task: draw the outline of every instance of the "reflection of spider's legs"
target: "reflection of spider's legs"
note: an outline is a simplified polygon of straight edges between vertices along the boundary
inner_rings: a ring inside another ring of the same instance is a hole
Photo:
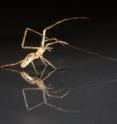
[[[71,111],[64,109],[60,107],[54,105],[47,102],[46,93],[47,92],[43,91],[43,95],[44,103],[48,106],[53,108],[59,111],[66,112],[71,112]]]
[[[35,65],[33,61],[31,61],[32,65],[33,68],[36,74],[38,74],[38,70],[37,72]]]
[[[42,79],[45,73],[47,67],[44,67],[39,78],[39,79],[43,80],[45,79]]]
[[[47,92],[46,93],[48,97],[53,97],[58,99],[62,99],[69,94],[70,91],[67,91],[67,92],[60,96],[58,96],[50,94]]]
[[[40,59],[45,66],[46,67],[47,67],[47,63],[44,61],[43,57],[40,57]]]
[[[58,90],[52,91],[50,92],[54,94],[55,94],[60,92],[64,90],[66,88],[63,88]]]
[[[56,71],[56,69],[51,71],[51,72],[49,72],[49,74],[43,78],[44,74],[47,67],[44,68],[41,74],[40,79],[42,79],[43,81],[50,77]],[[43,79],[42,78],[43,78]]]
[[[43,105],[45,103],[43,102],[42,102],[32,107],[29,107],[26,96],[25,91],[32,90],[41,90],[38,88],[25,88],[23,89],[22,90],[22,94],[24,99],[25,105],[27,110],[29,111],[33,109],[38,107],[39,106]]]
[[[50,77],[56,70],[56,69],[52,71],[44,78],[43,77],[43,81]],[[51,84],[50,83],[50,85],[51,85]]]
[[[42,38],[42,34],[30,28],[26,28],[24,34],[21,46],[23,49],[38,49],[40,47],[30,46],[25,46],[26,36],[28,31],[30,31],[37,34],[38,36],[39,34]]]
[[[51,66],[51,67],[55,69],[57,68],[53,65],[46,59],[44,57],[40,57],[41,60],[46,67],[47,67],[47,64]]]

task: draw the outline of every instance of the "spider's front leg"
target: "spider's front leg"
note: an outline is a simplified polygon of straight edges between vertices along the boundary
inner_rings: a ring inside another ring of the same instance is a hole
[[[67,91],[67,92],[60,96],[49,94],[52,92],[48,93],[50,92],[47,92],[47,96],[49,97],[53,97],[58,99],[62,99],[69,94],[70,91]]]
[[[32,66],[36,74],[38,75],[38,72],[33,61],[31,61]]]
[[[68,46],[69,44],[67,42],[63,41],[60,41],[58,42],[64,46]]]
[[[30,28],[26,28],[24,34],[23,39],[21,45],[22,49],[37,49],[35,50],[39,49],[39,47],[31,46],[25,46],[26,38],[28,31],[35,33],[40,36],[42,37],[44,36],[40,33]]]
[[[46,42],[46,40],[45,40],[47,36],[46,35],[47,31],[60,24],[67,21],[74,20],[82,19],[85,20],[89,20],[89,18],[85,17],[70,17],[72,18],[67,18],[60,20],[49,26],[45,28],[44,27],[43,34],[41,45],[44,47]]]
[[[52,64],[50,63],[52,62],[50,62],[42,56],[41,55],[40,59],[45,66],[46,68],[49,64],[52,68],[56,69],[56,67]]]
[[[68,43],[63,41],[60,41],[56,39],[54,42],[48,43],[45,45],[45,47],[47,50],[52,47],[50,47],[50,46],[58,43],[63,44],[67,45],[66,44],[68,45]],[[43,64],[47,67],[47,65],[49,65],[55,69],[57,69],[54,65],[50,63],[47,59],[42,56],[40,58]]]
[[[67,45],[68,47],[69,44],[67,42],[56,39],[54,40],[56,41],[49,43],[48,42],[45,46],[47,49],[52,47],[49,46],[59,43],[63,45],[63,46]]]

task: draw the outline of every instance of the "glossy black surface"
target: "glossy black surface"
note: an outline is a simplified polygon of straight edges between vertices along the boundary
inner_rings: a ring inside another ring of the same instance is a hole
[[[49,107],[50,106],[43,105],[29,112],[27,111],[25,106],[24,101],[22,94],[22,89],[28,87],[32,87],[25,81],[24,81],[18,73],[2,70],[0,70],[0,124],[59,124],[116,124],[117,122],[117,62],[116,62],[90,54],[85,54],[84,52],[72,49],[67,47],[65,48],[61,46],[55,46],[52,53],[46,53],[45,57],[52,62],[55,66],[60,67],[44,82],[47,83],[52,83],[53,88],[58,89],[65,88],[65,91],[72,90],[64,99],[60,100],[53,99],[49,101],[53,104],[69,110],[69,109],[76,110],[80,110],[80,113],[67,113],[61,112]],[[22,50],[20,45],[22,40],[23,34],[26,27],[30,27],[38,31],[42,32],[42,29],[60,19],[76,16],[85,16],[90,17],[90,21],[74,21],[67,23],[63,24],[48,32],[48,37],[56,37],[66,41],[72,45],[78,47],[82,48],[86,50],[93,51],[101,54],[107,56],[117,59],[117,26],[116,19],[117,21],[116,10],[116,3],[95,2],[86,1],[76,3],[72,2],[62,2],[39,1],[39,3],[32,2],[22,2],[18,1],[15,3],[10,3],[1,4],[0,11],[0,17],[1,15],[0,24],[0,65],[16,62],[24,58],[27,53],[32,52],[29,50]],[[34,92],[33,91],[26,93],[29,97],[29,101],[31,105],[37,104],[43,101],[42,92]],[[42,64],[38,61],[36,61],[36,66],[40,74],[43,68]],[[34,75],[34,71],[32,70],[31,66],[24,71],[27,71]],[[47,68],[46,74],[50,72],[52,68]],[[32,45],[33,36],[29,44]],[[36,45],[39,45],[40,41],[39,43],[36,39]]]
[[[101,123],[105,122],[109,123],[116,122],[117,106],[116,108],[117,100],[117,75],[116,77],[117,69],[117,63],[112,61],[107,60],[93,55],[84,54],[83,52],[78,51],[68,48],[60,48],[64,51],[60,52],[59,50],[52,53],[47,58],[51,60],[55,64],[60,66],[60,69],[54,72],[54,73],[50,78],[45,81],[51,83],[56,89],[60,89],[64,87],[68,90],[72,88],[71,93],[62,100],[52,100],[52,103],[61,107],[71,109],[80,110],[80,113],[68,113],[60,112],[49,107],[44,105],[39,107],[31,112],[28,112],[25,107],[23,98],[21,90],[26,87],[30,87],[30,85],[22,79],[20,75],[14,72],[7,71],[1,70],[0,73],[0,85],[1,91],[0,100],[1,98],[0,107],[1,123],[19,123],[17,124],[26,123],[30,124],[35,123],[45,123],[43,124],[50,123],[69,123],[67,124],[74,123]],[[17,60],[15,57],[15,52],[20,52],[17,50],[12,50],[4,54],[4,58],[1,63],[13,62]],[[35,95],[32,91],[28,93],[33,95],[30,100],[32,104],[37,104],[38,102],[42,102],[41,92],[36,92]],[[104,48],[102,54],[112,56],[116,58],[117,51],[113,48],[113,50],[108,48]],[[41,62],[38,66],[39,73],[42,69]],[[29,67],[32,74],[34,74],[33,70]],[[88,49],[92,50],[94,49],[88,47],[84,49]],[[19,54],[19,58],[21,58],[23,54]],[[49,72],[51,68],[47,68],[47,72]],[[53,54],[57,54],[54,57]],[[36,103],[32,103],[36,100]],[[101,53],[100,51],[96,51]],[[113,80],[115,81],[108,81]]]

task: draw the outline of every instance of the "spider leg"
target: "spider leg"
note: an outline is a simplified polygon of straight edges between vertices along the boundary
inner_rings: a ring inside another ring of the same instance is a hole
[[[60,92],[64,90],[66,88],[63,88],[58,90],[52,91],[50,92],[54,94],[55,94]]]
[[[49,65],[55,69],[57,68],[53,65],[46,59],[42,56],[41,55],[40,59],[45,66],[46,67]]]
[[[49,65],[56,70],[57,68],[53,65],[46,59],[43,57],[42,59]]]
[[[56,39],[54,40],[56,41],[49,43],[48,43],[44,46],[47,48],[49,48],[49,46],[53,45],[58,43],[63,45],[64,46],[68,45],[67,46],[69,45],[67,42]],[[50,46],[50,48],[51,48],[51,47]],[[50,49],[50,51],[51,51],[51,50]]]
[[[51,43],[47,43],[46,46],[47,47],[52,45],[55,44],[59,43],[59,41],[55,41]]]
[[[50,94],[47,92],[47,96],[49,97],[53,97],[58,99],[62,99],[69,94],[70,91],[67,91],[67,92],[60,96],[58,96]]]
[[[43,97],[45,105],[46,105],[55,109],[62,112],[75,112],[77,111],[68,110],[57,106],[50,103],[48,103],[46,96],[46,91],[43,91]],[[78,110],[77,112],[79,112]]]
[[[42,102],[40,103],[29,108],[28,107],[28,111],[30,111],[39,107],[40,106],[45,104],[46,103]]]
[[[48,66],[47,62],[44,61],[43,57],[40,57],[40,59],[45,66],[45,68],[47,68],[47,64]]]
[[[61,23],[66,22],[64,21],[74,20],[81,19],[85,19],[89,20],[89,18],[85,17],[71,17],[73,18],[68,18],[60,20],[49,26],[44,29],[43,32],[42,42],[41,45],[44,46],[45,45],[45,41],[46,35],[47,30],[51,29]]]
[[[23,39],[21,45],[22,49],[36,49],[36,50],[40,47],[30,46],[25,46],[26,36],[27,36],[27,32],[30,31],[37,34],[38,35],[42,36],[40,37],[44,36],[40,33],[30,28],[26,28],[24,34]]]
[[[39,78],[39,79],[44,80],[42,79],[45,73],[47,67],[44,67]]]
[[[31,61],[32,66],[36,74],[38,75],[38,72],[33,61]]]
[[[44,102],[42,102],[32,107],[29,107],[27,100],[25,91],[32,90],[41,90],[38,88],[24,88],[23,90],[22,88],[22,93],[24,100],[27,111],[31,111],[31,110],[36,108],[44,104]]]
[[[55,68],[53,71],[49,72],[49,73],[45,78],[44,76],[43,81],[50,77],[56,70]]]

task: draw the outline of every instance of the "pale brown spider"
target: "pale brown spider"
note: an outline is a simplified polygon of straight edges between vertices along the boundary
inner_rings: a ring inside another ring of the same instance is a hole
[[[89,19],[86,17],[72,17],[74,18],[69,18],[58,21],[55,23],[47,27],[43,30],[43,34],[40,33],[30,28],[26,28],[21,46],[24,49],[32,49],[36,50],[36,52],[32,52],[27,55],[24,59],[18,62],[11,64],[9,64],[1,66],[1,68],[7,67],[8,66],[12,66],[17,64],[21,64],[19,65],[23,68],[27,67],[30,63],[31,63],[36,73],[38,73],[35,66],[33,61],[37,59],[40,59],[45,66],[47,67],[47,65],[49,65],[53,68],[56,69],[56,67],[52,64],[45,58],[44,57],[43,55],[47,49],[50,53],[52,48],[52,47],[49,46],[59,43],[63,45],[70,45],[67,42],[59,40],[55,38],[49,38],[46,36],[46,32],[50,29],[59,24],[69,20],[84,19]],[[42,38],[41,45],[40,47],[30,46],[25,46],[26,36],[28,31],[30,31],[37,34],[38,36],[39,34]]]
[[[10,69],[6,69],[4,70],[9,70],[14,72],[19,73],[22,78],[31,85],[36,87],[27,88],[23,88],[22,92],[25,103],[26,108],[29,112],[30,111],[44,104],[55,109],[59,111],[66,112],[80,112],[77,110],[69,110],[59,107],[48,102],[51,99],[49,98],[53,98],[62,99],[69,94],[70,90],[66,92],[62,95],[61,96],[55,95],[58,93],[62,91],[63,89],[64,91],[64,88],[59,90],[53,90],[55,89],[51,87],[50,88],[51,84],[46,85],[46,84],[45,80],[51,76],[56,70],[51,71],[48,75],[44,77],[44,73],[45,73],[47,67],[45,67],[42,72],[40,76],[41,77],[33,76],[29,75],[27,72],[21,71]],[[34,91],[32,90],[37,90],[38,92],[38,90],[42,91],[43,95],[43,99],[44,101],[34,106],[30,107],[29,106],[27,100],[26,93],[24,92],[29,91]]]

